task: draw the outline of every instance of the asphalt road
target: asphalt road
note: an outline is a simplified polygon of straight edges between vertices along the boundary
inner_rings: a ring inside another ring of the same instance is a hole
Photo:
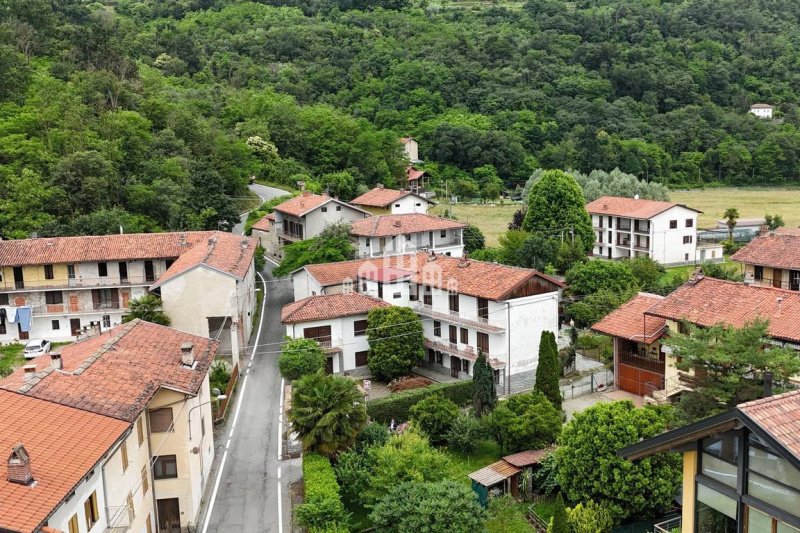
[[[277,188],[256,184],[252,184],[248,186],[250,190],[258,195],[262,201],[266,201],[278,196],[289,194],[288,192]],[[241,222],[232,228],[232,233],[238,234],[242,234],[244,230],[244,224],[247,218],[248,212],[241,215]]]

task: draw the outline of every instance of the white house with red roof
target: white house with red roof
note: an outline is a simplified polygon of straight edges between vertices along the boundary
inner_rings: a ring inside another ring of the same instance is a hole
[[[603,196],[587,204],[586,208],[591,217],[596,239],[593,250],[594,256],[609,259],[615,259],[648,256],[661,264],[670,265],[693,263],[697,261],[723,261],[721,246],[701,247],[699,253],[697,243],[697,222],[699,211],[678,203],[631,198],[608,196]]]
[[[779,228],[775,230],[761,234],[734,253],[730,258],[742,264],[746,283],[800,291],[800,228]]]
[[[425,251],[456,257],[463,256],[463,229],[468,225],[455,220],[424,214],[401,214],[376,216],[361,220],[352,223],[350,232],[357,240],[357,254],[361,257],[375,257]]]
[[[375,215],[392,215],[417,213],[426,214],[433,202],[420,195],[414,193],[410,191],[404,191],[386,188],[381,184],[352,200],[348,203],[359,207]]]

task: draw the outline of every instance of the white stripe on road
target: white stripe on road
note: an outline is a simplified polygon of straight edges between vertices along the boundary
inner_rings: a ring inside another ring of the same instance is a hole
[[[203,526],[202,533],[207,533],[210,518],[212,514],[228,454],[227,445],[221,461],[205,518]],[[242,406],[248,375],[246,375],[243,380],[236,407],[230,435],[228,443],[233,435],[233,431]],[[252,360],[258,346],[259,341],[264,321],[265,308],[267,299],[265,294],[262,301],[261,318],[250,358]],[[265,288],[265,281],[259,272],[257,274],[262,282]],[[280,505],[280,492],[279,495],[279,516],[281,512]],[[279,526],[282,533],[282,519]]]

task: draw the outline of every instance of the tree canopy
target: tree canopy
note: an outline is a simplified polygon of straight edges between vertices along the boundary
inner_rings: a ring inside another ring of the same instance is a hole
[[[370,350],[368,361],[369,368],[377,377],[388,381],[407,374],[424,355],[424,339],[422,325],[418,315],[411,309],[406,307],[393,306],[384,308],[373,308],[368,314],[368,339]]]

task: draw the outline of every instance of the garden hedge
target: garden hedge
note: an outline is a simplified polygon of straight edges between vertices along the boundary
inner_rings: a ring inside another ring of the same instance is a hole
[[[334,470],[329,460],[325,457],[315,453],[308,453],[303,456],[303,472],[305,496],[304,503],[298,506],[296,510],[296,516],[299,524],[307,528],[311,533],[347,530],[348,515],[340,498],[339,487]]]
[[[427,387],[409,390],[393,394],[367,402],[367,411],[370,418],[375,421],[387,425],[393,418],[397,424],[409,420],[409,409],[423,399],[437,393],[461,406],[466,406],[472,402],[473,384],[472,380],[465,380],[449,383],[434,384]]]

